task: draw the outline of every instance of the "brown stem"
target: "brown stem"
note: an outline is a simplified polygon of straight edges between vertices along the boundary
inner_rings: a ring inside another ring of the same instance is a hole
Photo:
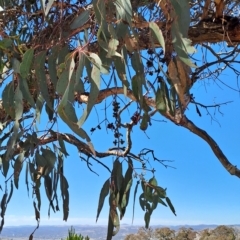
[[[191,121],[185,116],[184,116],[180,124],[195,134],[200,137],[207,142],[207,143],[211,148],[215,155],[221,163],[226,170],[232,175],[234,175],[240,178],[240,171],[237,167],[232,165],[222,151],[215,141],[213,139],[211,136],[209,136],[207,132],[203,130],[198,127]]]

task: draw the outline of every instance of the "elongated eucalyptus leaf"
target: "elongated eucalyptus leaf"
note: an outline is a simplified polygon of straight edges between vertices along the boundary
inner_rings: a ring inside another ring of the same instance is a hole
[[[12,197],[13,193],[13,182],[11,179],[10,188],[10,192],[8,196],[6,204],[8,204],[10,201]]]
[[[103,185],[100,193],[99,199],[97,212],[96,221],[97,222],[99,216],[101,211],[106,197],[109,193],[109,189],[110,185],[109,180],[108,178]]]
[[[52,109],[52,105],[50,101],[47,84],[46,74],[45,69],[45,65],[46,51],[42,51],[42,52],[35,56],[34,65],[35,72],[37,79],[38,80],[40,89],[42,96],[46,102],[46,103],[50,109],[51,107]]]
[[[39,95],[36,102],[36,108],[35,115],[36,119],[40,124],[40,119],[42,108],[44,103],[44,99],[42,95],[43,94],[39,94]]]
[[[89,10],[86,10],[84,11],[78,16],[74,19],[70,26],[71,29],[74,29],[82,27],[85,23],[89,20],[90,14]]]
[[[22,168],[22,166],[24,158],[24,153],[20,153],[17,158],[14,164],[14,183],[16,188],[18,189],[18,186],[19,178]]]
[[[24,54],[22,59],[22,63],[20,65],[20,74],[23,79],[26,80],[27,77],[30,72],[30,70],[32,66],[33,61],[34,51],[33,49],[28,49]]]
[[[60,177],[60,181],[61,193],[63,201],[63,220],[66,221],[67,221],[69,213],[69,192],[68,190],[69,186],[66,178],[61,173]]]
[[[37,208],[36,203],[34,200],[33,204],[35,212],[35,217],[36,221],[39,221],[40,219],[40,213],[38,209]]]
[[[43,9],[44,11],[45,16],[47,16],[49,12],[49,11],[52,6],[54,2],[54,0],[48,0],[46,6],[47,7]]]
[[[28,83],[27,83],[26,79],[20,78],[19,84],[21,92],[22,92],[23,96],[24,99],[28,101],[28,102],[31,106],[31,107],[35,108],[35,103],[33,99],[33,97],[30,92],[29,89]]]
[[[106,21],[106,17],[105,19],[106,14],[105,5],[103,1],[93,0],[92,2],[94,10],[95,15],[98,23],[101,24]]]
[[[52,83],[53,83],[54,89],[56,89],[57,79],[57,60],[58,56],[59,46],[53,46],[51,49],[51,54],[48,58],[48,66],[50,78]]]
[[[8,83],[4,89],[2,94],[3,106],[6,112],[10,117],[14,119],[15,117],[14,100],[13,95],[14,97],[14,87],[12,82]]]
[[[171,200],[167,197],[166,196],[166,201],[169,207],[175,216],[176,216],[175,208],[174,207],[171,202]]]
[[[114,163],[112,173],[112,177],[114,180],[115,186],[116,186],[118,191],[120,191],[120,190],[122,186],[123,179],[122,172],[122,164],[118,159],[114,161]]]
[[[45,190],[47,197],[49,201],[50,202],[52,198],[52,180],[50,176],[49,175],[45,175],[47,176],[44,176],[44,182]]]
[[[127,79],[126,72],[126,67],[124,58],[120,57],[115,57],[113,58],[114,60],[114,65],[116,69],[118,76],[122,82],[124,90],[124,94],[127,95],[127,89],[128,89],[130,85]]]
[[[68,156],[69,155],[66,150],[65,144],[61,136],[59,136],[58,140],[60,148],[60,151],[66,156]]]
[[[115,3],[117,14],[119,17],[117,18],[127,21],[130,26],[131,26],[132,22],[132,5],[130,1],[131,0],[117,0],[113,3]]]
[[[79,127],[80,128],[86,120],[89,115],[91,111],[93,106],[94,106],[100,90],[100,68],[102,63],[100,58],[99,58],[97,54],[91,53],[90,56],[93,62],[93,66],[92,67],[90,79],[91,87],[88,99],[88,102],[83,114],[77,123]]]
[[[167,110],[166,102],[165,101],[165,97],[164,93],[165,93],[164,89],[158,87],[156,94],[156,106],[157,110],[161,111],[159,112],[165,114]]]
[[[132,222],[133,224],[134,218],[135,204],[136,197],[138,186],[140,182],[138,180],[137,182],[134,190],[134,194],[133,205],[133,211]]]
[[[46,164],[47,164],[46,166],[50,168],[49,171],[50,172],[53,168],[55,164],[56,160],[56,156],[52,150],[48,149],[46,149],[42,148],[41,151],[42,151],[42,155],[46,160]]]
[[[152,36],[156,38],[161,46],[162,46],[164,54],[165,52],[165,43],[163,35],[161,30],[155,22],[151,22],[150,21],[149,26]]]
[[[148,229],[149,227],[150,219],[151,215],[149,211],[146,211],[144,217],[145,224],[145,228]]]

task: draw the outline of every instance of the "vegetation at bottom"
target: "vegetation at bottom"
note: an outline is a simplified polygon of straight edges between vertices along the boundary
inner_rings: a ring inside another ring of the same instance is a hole
[[[196,231],[191,228],[187,228],[183,227],[176,231],[167,227],[153,229],[151,228],[148,229],[141,227],[136,234],[130,234],[126,236],[124,240],[240,240],[240,231],[238,231],[234,228],[229,226],[221,225],[213,229],[205,229],[200,231]]]
[[[91,239],[87,236],[85,237],[80,234],[78,235],[79,234],[75,233],[75,230],[72,226],[70,230],[68,230],[68,235],[66,239],[65,240],[89,240]],[[61,239],[63,240],[65,239]]]

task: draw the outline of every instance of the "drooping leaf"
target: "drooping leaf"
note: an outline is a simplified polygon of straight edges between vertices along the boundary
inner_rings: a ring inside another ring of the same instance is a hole
[[[24,153],[20,153],[17,158],[14,164],[14,183],[16,188],[18,189],[18,186],[19,178],[22,168],[22,166],[24,158]]]
[[[33,97],[30,92],[28,84],[26,79],[20,78],[19,84],[21,92],[22,92],[23,96],[24,99],[28,101],[28,102],[31,106],[31,107],[35,108],[35,103]]]
[[[74,19],[70,26],[71,29],[81,28],[85,23],[89,20],[90,14],[89,10],[86,10],[84,11],[78,16]]]
[[[33,204],[35,212],[35,217],[36,221],[39,221],[40,219],[40,213],[38,209],[37,208],[36,203],[34,200]]]
[[[42,148],[41,151],[42,151],[42,155],[46,160],[46,165],[49,169],[49,172],[51,172],[51,171],[54,167],[56,160],[56,156],[52,150],[48,149],[46,149]]]
[[[104,201],[106,197],[109,193],[109,189],[110,185],[109,180],[108,178],[103,185],[103,186],[100,193],[98,207],[97,211],[96,222],[97,222],[99,216],[103,206],[104,202]]]
[[[2,95],[3,105],[4,108],[7,114],[13,119],[15,118],[14,100],[13,95],[14,97],[14,87],[12,82],[8,83],[10,84],[7,84],[3,91]]]
[[[57,79],[57,60],[58,56],[59,46],[53,46],[51,49],[51,54],[48,58],[48,66],[50,78],[52,83],[53,83],[54,89],[56,89]]]
[[[46,2],[46,8],[43,9],[45,16],[47,16],[49,12],[49,11],[51,8],[54,2],[54,0],[50,0]]]
[[[43,94],[39,94],[39,95],[36,102],[36,107],[35,116],[38,122],[40,123],[40,119],[42,108],[44,103],[44,99],[42,95]]]
[[[150,30],[153,37],[155,37],[158,41],[162,48],[164,53],[165,53],[165,43],[163,35],[161,30],[155,22],[150,22],[149,25]]]
[[[135,204],[136,197],[138,186],[140,182],[138,180],[137,182],[134,190],[134,194],[133,205],[133,210],[132,223],[133,223],[134,218]]]
[[[68,187],[69,189],[68,183],[66,178],[61,173],[60,178],[60,183],[61,191],[63,202],[63,221],[67,221],[69,213],[69,194]]]
[[[50,176],[49,175],[45,175],[44,178],[44,182],[45,190],[47,197],[49,201],[50,202],[52,198],[52,180]]]
[[[118,191],[120,191],[120,190],[122,186],[123,179],[122,172],[122,164],[117,158],[114,162],[112,173],[112,177],[114,180],[115,186],[116,186]]]
[[[126,67],[124,59],[125,58],[117,57],[112,58],[114,59],[114,65],[116,69],[118,76],[122,82],[124,90],[125,97],[126,95],[127,97],[127,88],[128,90],[130,85],[127,79],[126,72]]]
[[[165,114],[167,110],[166,102],[165,101],[164,90],[162,88],[158,87],[156,94],[156,105],[157,111],[158,109],[161,113]]]
[[[93,0],[92,2],[94,10],[95,15],[98,23],[100,24],[104,24],[102,23],[105,22],[106,19],[105,18],[106,14],[105,5],[103,1]]]
[[[145,224],[145,228],[148,229],[149,227],[150,219],[151,215],[149,211],[146,211],[144,217]]]
[[[175,216],[176,216],[175,208],[174,207],[171,202],[171,200],[167,197],[166,196],[166,201],[169,207]]]
[[[13,181],[11,180],[10,188],[10,192],[8,196],[6,204],[8,204],[10,201],[13,194]]]
[[[41,52],[35,56],[34,65],[35,72],[37,80],[38,80],[40,89],[42,96],[46,102],[46,103],[50,109],[52,106],[52,104],[51,104],[48,91],[46,74],[45,69],[45,65],[46,51],[43,51]]]
[[[113,3],[115,3],[117,15],[118,15],[118,19],[124,20],[127,21],[130,26],[132,25],[132,5],[130,1],[131,0],[117,0]]]
[[[148,113],[144,112],[140,126],[140,129],[144,131],[147,129],[149,121],[150,121],[150,117],[149,117]]]
[[[20,65],[20,74],[24,81],[27,77],[29,73],[32,66],[33,58],[34,54],[34,50],[32,49],[28,49],[24,54],[22,60],[22,61]]]
[[[58,138],[60,149],[61,152],[66,156],[70,155],[67,153],[65,145],[63,140],[61,136],[58,137]]]
[[[100,68],[102,64],[101,59],[96,55],[98,54],[91,53],[90,56],[93,62],[92,70],[91,72],[91,76],[89,76],[90,81],[91,85],[90,91],[88,99],[88,102],[83,114],[80,119],[79,118],[77,125],[78,123],[79,128],[81,127],[86,120],[90,113],[93,106],[94,106],[100,90]]]

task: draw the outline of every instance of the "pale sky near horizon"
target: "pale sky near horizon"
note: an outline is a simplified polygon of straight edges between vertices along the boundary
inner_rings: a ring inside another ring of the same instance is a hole
[[[150,163],[157,170],[155,174],[160,186],[167,188],[167,193],[176,210],[177,216],[173,215],[169,208],[159,205],[152,215],[150,225],[174,225],[223,224],[227,225],[240,224],[240,179],[231,175],[225,170],[208,145],[201,139],[186,129],[175,125],[170,122],[156,122],[152,121],[153,125],[147,129],[147,136],[140,130],[138,126],[133,129],[133,152],[138,153],[142,148],[147,147],[155,150],[157,158],[175,160],[168,164],[175,168],[165,168],[157,162]],[[65,160],[65,175],[69,181],[70,203],[70,210],[68,222],[62,222],[61,197],[59,193],[60,213],[54,214],[51,210],[51,216],[48,220],[48,204],[42,184],[41,194],[42,198],[41,220],[40,225],[77,225],[81,224],[98,225],[107,224],[109,207],[107,197],[97,224],[95,221],[100,190],[106,179],[111,175],[98,164],[93,162],[93,170],[99,173],[99,177],[89,171],[85,162],[81,161],[75,148],[67,145],[67,150],[70,155]],[[191,91],[194,95],[196,101],[208,105],[230,101],[234,101],[226,105],[222,105],[220,109],[223,114],[209,110],[218,121],[212,121],[204,108],[199,107],[203,117],[198,116],[194,105],[190,106],[186,114],[196,125],[209,133],[221,148],[232,164],[240,167],[240,126],[239,122],[240,114],[240,97],[239,92],[230,89],[216,81],[206,80],[195,84]],[[25,165],[20,176],[19,190],[14,189],[13,196],[7,208],[5,219],[5,226],[36,225],[31,195],[31,190],[28,198],[25,183]],[[99,151],[107,150],[113,140],[112,133],[106,134],[104,129],[95,131],[91,137],[95,148]],[[133,224],[144,226],[144,213],[139,205],[138,197],[141,192],[141,187],[139,186],[135,207],[135,215]],[[136,183],[136,179],[133,184],[128,207],[125,216],[121,222],[131,224],[132,220],[133,192]],[[237,78],[231,71],[226,71],[222,74],[221,79],[228,82],[230,86],[237,88]],[[89,119],[89,123],[84,124],[84,128],[88,131],[97,125],[97,116],[94,109]],[[104,163],[111,164],[114,158],[102,159]],[[4,186],[4,178],[0,176],[1,185]],[[152,178],[152,174],[148,173],[146,179]],[[103,116],[100,110],[99,114],[101,122]],[[158,113],[157,119],[164,120]],[[61,125],[61,131],[65,131]]]

